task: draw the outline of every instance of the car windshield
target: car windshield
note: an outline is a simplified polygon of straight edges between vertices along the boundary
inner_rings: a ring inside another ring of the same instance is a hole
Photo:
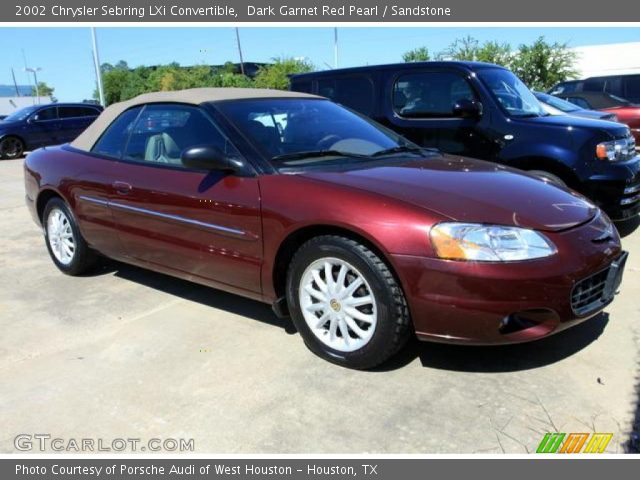
[[[479,70],[478,76],[485,85],[492,93],[500,105],[510,116],[517,117],[534,117],[547,115],[543,108],[532,92],[528,89],[526,85],[521,81],[510,71],[496,68]]]
[[[580,110],[580,108],[573,104],[569,102],[554,96],[542,93],[536,93],[535,96],[541,101],[561,111],[566,113],[573,112]]]
[[[390,156],[407,152],[418,155],[425,155],[419,147],[394,133],[328,100],[291,98],[289,99],[263,99],[222,102],[216,105],[253,144],[277,167],[300,167],[370,160],[374,157]]]
[[[5,118],[4,121],[7,122],[21,121],[25,120],[28,116],[38,108],[37,106],[29,106],[16,111]]]

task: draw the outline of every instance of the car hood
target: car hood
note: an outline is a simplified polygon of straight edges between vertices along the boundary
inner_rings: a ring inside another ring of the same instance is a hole
[[[309,171],[299,174],[307,178],[362,190],[424,208],[452,220],[517,226],[545,231],[560,231],[586,222],[594,217],[599,209],[575,192],[548,184],[534,177],[497,164],[461,157],[445,155],[422,160],[412,159],[390,161],[385,163],[370,163],[359,168],[337,171]]]
[[[596,129],[607,133],[617,138],[627,135],[627,127],[622,124],[614,122],[568,115],[554,115],[517,119],[517,121],[532,124],[550,126],[569,129],[569,128]]]

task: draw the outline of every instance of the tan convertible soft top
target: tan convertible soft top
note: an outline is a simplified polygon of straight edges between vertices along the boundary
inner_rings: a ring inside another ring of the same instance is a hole
[[[124,111],[133,106],[151,103],[183,103],[197,105],[207,102],[253,98],[321,98],[310,94],[278,90],[243,88],[195,88],[177,91],[166,91],[143,94],[126,101],[110,105],[101,114],[90,126],[71,143],[73,147],[87,151],[91,149],[106,128]]]

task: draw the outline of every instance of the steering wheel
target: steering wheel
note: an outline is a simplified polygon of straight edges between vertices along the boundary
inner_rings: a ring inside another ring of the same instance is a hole
[[[327,150],[332,148],[329,148],[337,142],[341,140],[341,137],[335,134],[329,134],[324,137],[320,140],[318,141],[316,145],[319,150]]]

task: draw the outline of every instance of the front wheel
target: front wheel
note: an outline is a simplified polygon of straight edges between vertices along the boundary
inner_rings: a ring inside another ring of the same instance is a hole
[[[59,270],[68,275],[78,275],[90,269],[95,263],[96,255],[88,246],[81,234],[74,218],[66,203],[61,198],[52,198],[45,206],[43,218],[46,245],[52,260]]]
[[[296,253],[290,265],[287,281],[287,298],[293,321],[308,347],[320,357],[343,366],[359,369],[372,368],[384,362],[400,350],[410,335],[410,321],[408,309],[402,290],[387,265],[372,251],[363,244],[345,237],[331,235],[317,237],[304,244]]]
[[[0,159],[14,159],[19,158],[23,155],[25,147],[21,139],[13,136],[8,136],[0,140]]]

